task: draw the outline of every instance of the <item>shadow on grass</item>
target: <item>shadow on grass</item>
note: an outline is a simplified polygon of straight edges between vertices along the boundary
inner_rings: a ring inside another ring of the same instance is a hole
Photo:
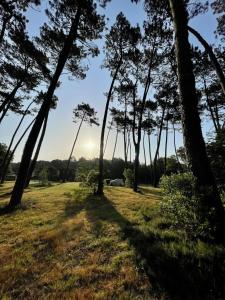
[[[110,200],[104,196],[100,197],[91,195],[90,194],[76,203],[70,199],[65,209],[65,217],[72,217],[82,210],[86,211],[87,217],[94,229],[101,229],[102,221],[118,224],[121,231],[121,237],[128,240],[131,246],[134,247],[140,272],[144,270],[148,277],[152,288],[151,294],[157,298],[166,297],[163,299],[180,300],[221,299],[225,299],[225,290],[224,286],[225,278],[225,272],[223,266],[225,260],[224,255],[220,257],[211,260],[206,257],[200,259],[189,253],[184,254],[181,250],[171,254],[167,249],[166,245],[172,242],[182,243],[179,241],[175,241],[174,237],[166,237],[154,231],[148,230],[142,231],[133,224],[117,211]]]

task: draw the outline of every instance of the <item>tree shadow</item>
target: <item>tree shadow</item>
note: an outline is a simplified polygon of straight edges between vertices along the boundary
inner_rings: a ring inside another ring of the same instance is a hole
[[[189,255],[185,255],[180,252],[178,256],[170,254],[165,249],[165,243],[176,242],[175,237],[163,237],[153,232],[144,233],[117,211],[117,210],[110,200],[104,196],[101,197],[90,195],[84,200],[82,208],[86,211],[88,220],[92,223],[93,228],[101,228],[101,222],[104,221],[120,225],[121,237],[128,240],[130,244],[135,249],[137,260],[137,264],[144,267],[144,270],[147,275],[152,288],[151,292],[155,297],[160,298],[166,295],[166,299],[176,300],[211,299],[225,299],[222,295],[225,295],[221,274],[215,274],[215,268],[219,269],[219,265],[209,266],[210,262],[204,261],[206,267],[200,268],[198,259]],[[208,272],[203,273],[204,268],[208,268]],[[77,213],[77,206],[75,209]]]

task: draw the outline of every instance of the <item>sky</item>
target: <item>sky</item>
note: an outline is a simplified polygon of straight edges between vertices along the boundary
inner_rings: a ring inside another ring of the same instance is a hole
[[[67,76],[63,75],[60,79],[62,83],[55,93],[60,98],[56,110],[51,111],[49,118],[46,134],[39,157],[40,160],[67,159],[69,155],[78,126],[72,122],[73,116],[72,112],[76,105],[82,102],[87,102],[98,112],[98,116],[101,124],[106,100],[104,93],[108,91],[110,80],[109,72],[101,68],[104,58],[102,51],[98,58],[92,58],[88,59],[89,69],[85,80],[68,80]],[[122,11],[131,23],[133,25],[142,24],[145,17],[142,2],[138,5],[132,4],[130,0],[112,0],[104,11],[104,13],[109,20],[107,24],[109,28],[115,21],[117,14]],[[99,144],[101,127],[89,127],[84,125],[81,130],[73,155],[78,160],[80,157],[91,158],[99,156]],[[191,26],[198,30],[209,42],[213,43],[215,38],[214,33],[216,26],[216,21],[214,16],[210,12],[203,16],[199,16],[191,21]],[[29,19],[28,28],[28,32],[33,36],[38,35],[40,27],[46,19],[44,12],[48,1],[42,1],[43,3],[41,7],[37,9],[30,9],[27,14]],[[1,142],[8,144],[13,132],[21,118],[11,112],[3,121],[0,130]],[[111,159],[113,150],[116,132],[112,131],[109,137],[109,141],[105,154],[105,158]],[[122,134],[119,138],[116,153],[116,157],[124,158]],[[174,154],[172,130],[169,134],[168,151],[169,156]],[[22,143],[15,154],[14,161],[20,161],[24,143]],[[183,143],[181,134],[177,133],[177,147],[182,146]],[[209,123],[203,122],[203,131],[210,131],[212,127]],[[163,156],[164,150],[164,143],[165,137],[163,134],[160,152]],[[31,119],[28,117],[20,131],[21,134]],[[156,138],[154,135],[152,138],[153,152],[156,144]],[[199,44],[194,38],[190,36],[190,41],[195,45]],[[143,149],[140,156],[141,163],[143,161]],[[104,44],[104,40],[99,43],[100,47]],[[132,151],[132,156],[134,156],[134,151]],[[25,143],[26,137],[23,141]],[[20,134],[16,137],[19,138]]]

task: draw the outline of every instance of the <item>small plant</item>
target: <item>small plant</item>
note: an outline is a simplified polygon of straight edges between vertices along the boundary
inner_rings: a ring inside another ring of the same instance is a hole
[[[123,173],[123,175],[125,178],[125,186],[131,188],[133,187],[134,177],[133,170],[128,168],[129,169],[125,169]]]
[[[39,176],[39,185],[42,186],[47,186],[49,185],[48,176],[48,172],[46,168],[44,168],[40,171]]]
[[[163,176],[160,182],[160,186],[162,189],[163,195],[163,199],[161,202],[161,211],[171,222],[171,226],[178,229],[184,230],[190,238],[194,238],[198,237],[205,238],[210,238],[212,230],[209,225],[207,217],[208,217],[207,213],[203,209],[201,204],[202,200],[202,196],[196,191],[196,179],[192,173],[188,172],[186,173],[176,174],[169,176]]]
[[[86,186],[90,187],[93,189],[94,195],[96,192],[98,182],[99,172],[95,171],[96,170],[93,170],[89,171],[89,172],[86,179]]]

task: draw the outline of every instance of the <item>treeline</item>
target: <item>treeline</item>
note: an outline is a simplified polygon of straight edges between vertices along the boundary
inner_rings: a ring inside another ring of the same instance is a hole
[[[96,171],[98,170],[99,158],[91,159],[80,158],[79,160],[71,160],[70,165],[68,170],[67,167],[67,160],[38,161],[37,161],[36,165],[35,170],[32,176],[32,180],[40,180],[44,170],[47,174],[47,179],[50,181],[60,182],[64,181],[65,173],[67,173],[67,181],[72,182],[84,182],[86,179],[90,171],[94,170]],[[124,179],[125,161],[119,158],[115,158],[112,160],[104,160],[104,178],[109,179],[115,179],[120,178]],[[139,184],[153,184],[154,175],[153,172],[153,166],[147,166],[144,164],[140,164],[140,171]],[[186,168],[185,165],[178,164],[176,158],[172,156],[168,157],[167,174],[168,175],[175,173],[180,172],[182,167],[183,171]],[[164,173],[164,158],[159,158],[157,162],[157,182]],[[8,175],[17,174],[19,167],[19,163],[11,163],[11,166]],[[133,170],[133,164],[128,162],[127,168]]]

